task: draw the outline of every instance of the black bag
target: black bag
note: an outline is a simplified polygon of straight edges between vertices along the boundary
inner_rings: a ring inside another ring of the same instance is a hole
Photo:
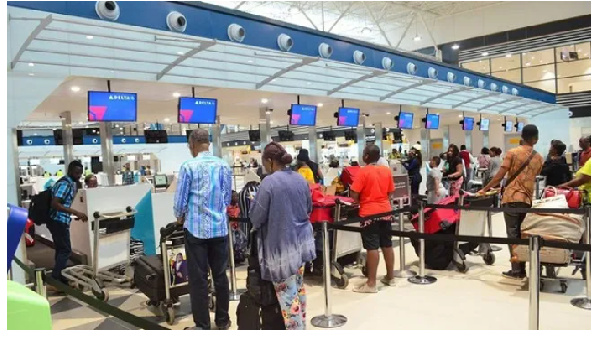
[[[52,198],[52,188],[48,188],[42,192],[37,194],[31,198],[31,202],[30,206],[28,210],[28,218],[32,220],[35,224],[39,225],[46,224],[50,221],[51,206]],[[65,178],[61,178],[56,183],[60,182]]]
[[[240,295],[240,301],[236,311],[238,330],[260,330],[260,307],[249,293],[250,292],[245,292]]]
[[[151,301],[156,302],[164,301],[166,299],[166,295],[163,264],[161,255],[152,255],[148,256],[142,256],[135,261],[134,276],[134,282],[138,289],[148,297]],[[184,295],[189,292],[189,288],[187,284],[171,288],[171,297],[176,297]]]
[[[444,270],[448,268],[453,258],[453,242],[445,241],[425,240],[425,264],[426,268],[434,270]],[[455,224],[453,224],[448,227],[437,232],[440,234],[455,234]],[[411,242],[418,256],[419,254],[419,240],[415,239],[411,239]]]
[[[261,307],[260,315],[261,325],[262,330],[286,330],[281,310],[279,303],[268,306]]]

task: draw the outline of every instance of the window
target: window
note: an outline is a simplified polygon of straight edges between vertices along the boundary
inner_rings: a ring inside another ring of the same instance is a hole
[[[484,59],[486,60],[482,60],[471,62],[464,63],[460,66],[469,70],[481,73],[488,74],[490,73],[489,59]]]
[[[504,71],[508,71],[521,68],[521,59],[519,54],[507,54],[508,56],[499,57],[491,59],[492,69],[492,73]]]
[[[522,83],[521,78],[521,69],[520,68],[516,69],[501,71],[492,73],[491,75],[497,78],[506,80],[517,83]]]
[[[558,79],[558,94],[567,93],[572,93],[586,91],[591,91],[591,75],[582,76],[569,78]]]

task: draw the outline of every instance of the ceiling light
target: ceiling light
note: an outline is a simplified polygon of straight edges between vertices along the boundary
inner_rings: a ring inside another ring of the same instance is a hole
[[[33,63],[29,63],[28,65],[29,67],[33,67],[36,65]]]
[[[253,63],[255,61],[251,60],[248,60],[248,63]]]
[[[170,119],[169,118],[165,118],[164,121],[164,122],[168,122],[166,123],[170,122]]]
[[[318,103],[317,105],[318,107],[322,107],[323,105],[323,103]]]
[[[172,93],[172,95],[174,98],[178,98],[182,95],[181,94],[177,92],[173,92],[175,93]]]
[[[462,118],[464,116],[461,114],[458,116]]]
[[[85,37],[87,38],[85,39],[92,40],[94,37],[90,35],[89,35]]]
[[[524,56],[528,53],[524,52],[523,51],[522,56]]]
[[[421,37],[418,35],[416,36],[412,39],[416,42],[421,41]]]
[[[507,53],[506,56],[508,58],[512,57],[512,54],[511,53]]]
[[[117,124],[114,126],[117,128],[119,128],[119,125]]]
[[[456,43],[452,45],[452,49],[455,50],[457,50],[461,47]]]
[[[262,98],[261,101],[262,104],[264,104],[268,103],[268,99],[266,98]]]
[[[580,49],[578,49],[577,52],[580,53],[583,51]]]
[[[532,61],[534,59],[536,58],[533,56],[531,56]]]
[[[269,115],[272,113],[272,109],[268,110],[267,109],[266,114]]]
[[[386,112],[386,115],[390,115],[392,113],[390,112]]]
[[[307,82],[307,85],[311,85],[311,82]]]
[[[183,55],[185,53],[181,51],[180,51],[176,53],[179,55]]]
[[[34,76],[34,73],[30,73],[27,75],[31,76]]]
[[[481,56],[485,57],[489,55],[489,53],[488,52],[484,52],[480,54],[482,55]]]
[[[529,66],[532,64],[529,62],[528,62],[524,65]]]
[[[80,121],[77,123],[80,125],[84,124],[84,122]]]
[[[74,87],[71,87],[71,91],[76,93],[77,92],[81,91],[80,90],[80,87],[76,86],[72,86]]]

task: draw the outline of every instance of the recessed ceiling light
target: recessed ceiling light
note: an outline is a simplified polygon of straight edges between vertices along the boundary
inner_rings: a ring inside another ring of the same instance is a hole
[[[421,41],[421,37],[418,35],[416,36],[412,39],[416,42]]]
[[[72,86],[74,87],[71,87],[71,91],[74,92],[78,92],[80,91],[80,87],[76,86]]]
[[[390,112],[386,112],[386,115],[390,115],[392,113]]]
[[[181,51],[180,51],[176,53],[179,55],[183,55],[185,53]]]
[[[93,36],[90,35],[86,36],[86,39],[91,40],[95,37]]]
[[[248,63],[253,63],[255,61],[251,60],[248,60]]]
[[[33,63],[28,63],[29,68],[30,67],[34,67],[36,65]]]
[[[318,103],[317,105],[318,107],[322,107],[323,105],[323,103]]]
[[[31,76],[34,76],[34,73],[30,73],[27,75]]]
[[[462,118],[464,116],[461,114],[458,116]]]
[[[276,82],[277,80],[278,79],[273,79],[272,82]]]
[[[455,50],[457,50],[461,47],[456,43],[452,45],[452,49]]]
[[[268,115],[270,115],[272,112],[272,110],[267,110],[266,113]],[[272,122],[274,122],[273,120]]]
[[[489,53],[488,52],[484,52],[480,55],[485,57],[489,55]]]
[[[178,98],[182,95],[181,94],[177,92],[173,92],[175,93],[172,93],[172,95],[174,98]]]
[[[170,119],[169,118],[165,118],[164,121],[165,122],[170,122]]]
[[[524,56],[528,53],[524,52],[523,51],[522,56]]]
[[[268,103],[268,98],[262,98],[261,101],[262,104],[264,104]]]
[[[512,57],[512,54],[511,53],[507,53],[506,56],[508,58]]]
[[[529,66],[532,64],[529,62],[528,62],[524,65]]]
[[[119,125],[117,124],[114,126],[117,128],[119,128]]]

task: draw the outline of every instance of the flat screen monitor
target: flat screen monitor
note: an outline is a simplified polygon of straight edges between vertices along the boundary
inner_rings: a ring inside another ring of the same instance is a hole
[[[256,142],[260,141],[260,130],[249,130],[249,140],[252,142]]]
[[[316,122],[317,106],[311,105],[297,104],[293,104],[291,108],[290,125],[310,126],[314,126]]]
[[[334,131],[324,131],[322,135],[323,135],[323,140],[326,141],[334,141],[336,140],[336,136]]]
[[[168,186],[167,181],[167,175],[155,175],[154,178],[154,184],[156,188],[164,188]]]
[[[463,121],[463,130],[468,131],[473,130],[475,121],[473,117],[465,117]]]
[[[135,122],[137,117],[137,93],[131,93],[107,92],[88,91],[88,121],[111,122]]]
[[[512,132],[513,128],[513,122],[511,121],[506,121],[505,124],[505,131],[508,132]]]
[[[398,122],[398,127],[401,129],[412,129],[413,127],[413,117],[414,117],[413,113],[400,112]]]
[[[146,143],[167,143],[168,139],[166,130],[144,130],[144,135],[146,139]]]
[[[480,121],[480,126],[479,126],[481,131],[489,131],[490,121],[490,120],[486,118],[482,118]]]
[[[203,124],[215,124],[217,113],[217,99],[207,98],[180,97],[178,105],[178,123]]]
[[[439,129],[439,115],[437,114],[427,114],[426,117],[426,129],[435,129],[435,130]]]
[[[344,134],[345,140],[349,141],[352,140],[356,140],[356,134],[354,130],[347,130],[343,132],[345,133]]]
[[[524,123],[522,122],[518,122],[516,125],[516,132],[521,132],[524,126]]]
[[[279,130],[278,132],[279,140],[280,142],[287,141],[292,141],[294,140],[294,136],[293,132],[285,130]]]
[[[348,108],[340,107],[338,111],[338,126],[357,127],[359,123],[360,109],[354,108]]]

